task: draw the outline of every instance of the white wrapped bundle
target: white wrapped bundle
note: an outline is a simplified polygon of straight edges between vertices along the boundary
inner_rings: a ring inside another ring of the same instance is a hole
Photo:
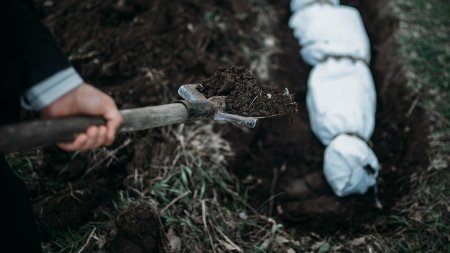
[[[376,103],[376,93],[372,76],[370,71],[366,64],[360,61],[355,61],[345,58],[339,60],[330,58],[325,63],[319,64],[311,71],[308,82],[307,104],[312,130],[320,139],[324,145],[328,145],[332,138],[341,133],[352,133],[358,135],[364,139],[369,140],[373,132],[375,123]]]
[[[366,190],[375,184],[379,167],[377,158],[364,140],[369,140],[374,130],[376,106],[376,93],[372,76],[366,64],[360,61],[355,61],[345,58],[339,60],[330,58],[326,62],[316,65],[310,74],[308,82],[307,106],[313,131],[326,147],[324,162],[324,175],[337,196],[344,196],[355,193],[365,194]],[[367,164],[375,173],[367,173]]]
[[[352,194],[363,194],[367,192],[368,188],[374,186],[376,183],[376,177],[378,176],[379,164],[375,155],[366,142],[357,137],[343,134],[336,137],[327,147],[325,151],[324,162],[324,174],[327,181],[337,196],[346,196]]]
[[[307,105],[312,129],[326,147],[324,161],[324,174],[328,182],[337,196],[345,196],[357,193],[362,194],[366,192],[368,188],[375,185],[379,169],[379,163],[374,153],[367,143],[373,132],[375,123],[376,101],[376,93],[372,76],[366,64],[370,61],[370,44],[359,12],[354,8],[342,6],[338,6],[338,1],[326,1],[300,0],[291,0],[291,8],[294,13],[290,20],[289,25],[294,31],[294,35],[298,40],[301,47],[301,56],[307,63],[314,66],[308,81]]]
[[[370,43],[359,12],[355,8],[344,6],[338,6],[319,4],[314,4],[299,10],[290,18],[289,26],[294,30],[294,36],[298,39],[299,43],[302,48],[300,53],[305,62],[313,66],[322,61],[329,56],[347,56],[370,62]],[[292,4],[297,1],[291,1]]]
[[[312,4],[320,3],[325,4],[335,5],[339,5],[340,0],[292,0],[290,4],[291,11],[294,12],[298,11],[299,10]]]

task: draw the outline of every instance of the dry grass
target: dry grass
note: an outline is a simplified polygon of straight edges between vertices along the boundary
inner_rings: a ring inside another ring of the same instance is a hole
[[[178,142],[177,148],[169,159],[170,163],[157,166],[160,171],[160,177],[155,178],[151,175],[146,174],[146,169],[139,169],[126,180],[129,194],[120,202],[124,204],[139,201],[146,201],[154,204],[159,212],[165,228],[166,238],[165,248],[169,252],[202,252],[208,250],[212,252],[247,252],[251,251],[266,252],[270,249],[282,245],[297,245],[282,230],[282,226],[271,219],[261,215],[247,205],[246,197],[237,180],[226,168],[227,161],[234,155],[228,142],[222,138],[220,133],[214,132],[211,124],[182,125],[171,129],[170,133]]]
[[[430,129],[428,153],[430,164],[425,170],[411,176],[412,192],[398,203],[395,214],[383,220],[384,227],[396,227],[393,235],[380,235],[375,238],[383,242],[384,249],[391,252],[450,252],[450,245],[450,192],[449,170],[450,152],[450,123],[449,103],[450,93],[450,32],[450,23],[449,19],[450,3],[445,1],[431,1],[415,0],[411,1],[395,0],[392,3],[393,14],[399,19],[399,28],[397,36],[400,47],[400,52],[407,72],[408,86],[411,90],[420,95],[418,104],[427,111],[430,119]]]

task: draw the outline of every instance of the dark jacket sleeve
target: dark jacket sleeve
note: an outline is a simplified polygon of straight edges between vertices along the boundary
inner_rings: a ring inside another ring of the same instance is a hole
[[[49,77],[57,72],[70,66],[70,64],[50,32],[43,24],[40,20],[37,10],[34,4],[33,0],[6,0],[11,2],[12,16],[14,39],[16,44],[17,54],[19,58],[19,63],[23,77],[21,85],[21,91],[22,93],[35,84]]]

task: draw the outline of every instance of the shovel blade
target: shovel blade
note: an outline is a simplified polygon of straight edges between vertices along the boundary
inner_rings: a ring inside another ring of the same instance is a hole
[[[178,90],[178,93],[183,99],[188,100],[206,100],[207,98],[201,93],[195,88],[197,88],[199,84],[184,84],[186,85],[182,85]]]
[[[256,127],[257,119],[252,117],[244,117],[239,115],[233,114],[223,113],[226,107],[225,100],[225,96],[218,96],[207,99],[202,93],[197,90],[198,84],[186,84],[181,86],[178,90],[178,94],[184,99],[190,101],[198,101],[200,100],[209,101],[211,106],[215,109],[215,113],[213,119],[217,121],[225,121],[230,122],[241,125],[247,127],[252,128]],[[192,108],[198,110],[197,114],[202,114],[202,108],[196,108],[195,106]]]

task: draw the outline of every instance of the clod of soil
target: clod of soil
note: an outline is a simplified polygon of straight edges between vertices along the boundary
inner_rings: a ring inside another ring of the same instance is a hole
[[[73,184],[69,183],[65,189],[55,194],[47,196],[41,199],[38,199],[34,205],[34,212],[38,222],[41,235],[48,236],[50,231],[64,229],[68,227],[78,226],[86,222],[94,216],[95,209],[109,200],[114,193],[120,181],[119,177],[102,178],[92,177],[85,180],[81,180]]]
[[[279,86],[269,82],[259,80],[243,67],[236,66],[232,66],[227,68],[222,67],[217,70],[213,76],[201,82],[199,89],[207,98],[214,96],[226,96],[226,112],[243,116],[258,117],[264,117],[287,114],[292,115],[297,112],[297,105],[293,100],[293,95],[286,90],[282,90]]]
[[[151,207],[145,204],[131,204],[124,212],[120,214],[116,222],[116,233],[113,239],[107,243],[106,248],[109,250],[106,252],[117,253],[124,253],[128,252],[139,253],[155,253],[160,252],[160,223],[157,215]]]

